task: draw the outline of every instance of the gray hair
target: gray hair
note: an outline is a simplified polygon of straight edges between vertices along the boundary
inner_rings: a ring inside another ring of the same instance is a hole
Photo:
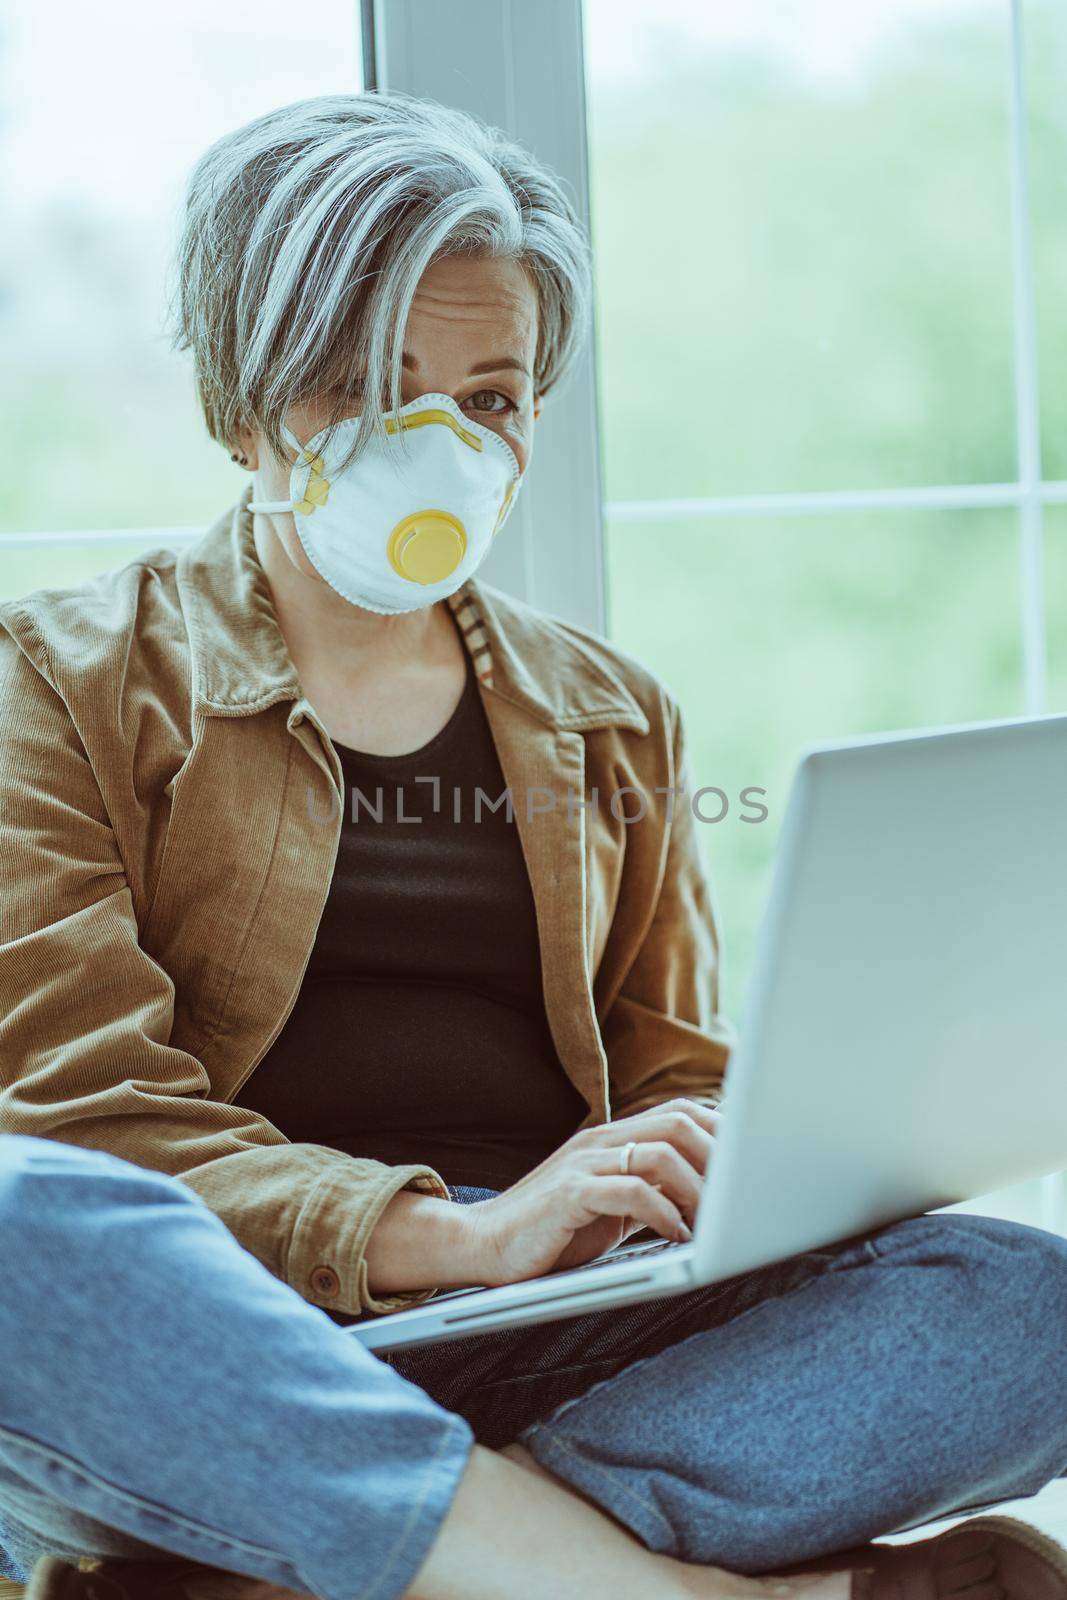
[[[225,135],[209,147],[190,174],[180,239],[172,265],[171,323],[173,348],[193,353],[198,392],[210,436],[227,445],[242,428],[263,433],[277,456],[287,458],[281,429],[288,406],[316,395],[359,394],[374,412],[371,429],[360,428],[343,464],[354,462],[372,436],[386,437],[385,418],[400,409],[404,328],[420,278],[433,261],[458,254],[516,258],[536,290],[538,317],[533,377],[535,395],[547,394],[570,372],[589,329],[592,273],[589,240],[559,178],[501,132],[464,112],[404,92],[323,95],[285,105]]]

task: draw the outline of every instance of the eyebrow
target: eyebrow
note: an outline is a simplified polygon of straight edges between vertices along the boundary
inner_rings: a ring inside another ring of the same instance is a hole
[[[498,357],[483,358],[469,369],[468,376],[476,376],[504,369],[513,369],[528,374],[530,370],[527,364],[514,356],[505,355]],[[411,354],[405,351],[402,360],[402,366],[417,370],[419,364]]]

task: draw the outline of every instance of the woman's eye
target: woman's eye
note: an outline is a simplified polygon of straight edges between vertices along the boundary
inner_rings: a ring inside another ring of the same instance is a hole
[[[501,392],[487,389],[477,392],[468,398],[468,404],[475,403],[475,409],[488,411],[492,414],[502,415],[506,413],[517,409],[516,404]],[[504,403],[499,406],[481,403],[488,399],[491,401],[494,397]]]

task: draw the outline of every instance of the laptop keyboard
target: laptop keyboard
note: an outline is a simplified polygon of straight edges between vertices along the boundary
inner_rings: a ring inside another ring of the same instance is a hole
[[[651,1243],[629,1246],[624,1245],[586,1264],[558,1270],[544,1275],[552,1278],[572,1273],[615,1264],[621,1261],[628,1262],[636,1258],[641,1258],[678,1247],[675,1241],[660,1238]]]
[[[660,1253],[665,1250],[680,1247],[675,1241],[659,1238],[646,1244],[619,1246],[614,1250],[583,1265],[579,1265],[543,1274],[544,1278],[553,1278],[648,1256]],[[484,1286],[471,1286],[433,1295],[429,1303],[435,1305],[441,1302],[481,1291]]]

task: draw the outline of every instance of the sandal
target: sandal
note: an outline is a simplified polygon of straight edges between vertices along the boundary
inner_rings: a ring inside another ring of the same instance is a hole
[[[37,1559],[23,1600],[308,1600],[305,1596],[266,1581],[175,1558],[155,1560],[84,1559],[76,1564],[57,1557],[46,1556]]]
[[[1007,1516],[979,1515],[930,1538],[901,1545],[873,1545],[866,1548],[852,1576],[852,1600],[984,1600],[1067,1600],[1067,1548],[1030,1525]]]

